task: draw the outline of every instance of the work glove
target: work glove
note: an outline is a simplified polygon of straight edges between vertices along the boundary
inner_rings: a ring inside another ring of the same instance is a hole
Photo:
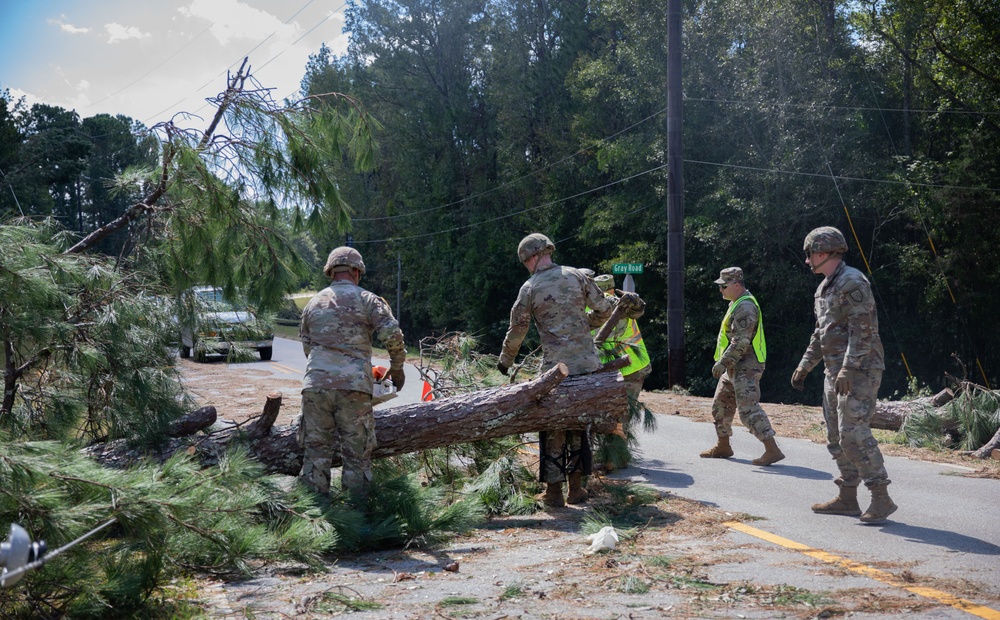
[[[714,378],[718,379],[728,370],[724,363],[720,360],[713,365],[712,372]]]
[[[846,395],[850,393],[852,388],[851,370],[842,367],[838,373],[835,382],[835,390],[838,395]]]
[[[498,361],[496,366],[502,375],[506,376],[508,375],[509,367],[502,362],[503,361]]]
[[[641,301],[637,293],[626,292],[621,295],[618,302],[619,303],[630,309],[636,309],[640,307]]]
[[[405,383],[405,376],[404,371],[402,367],[396,369],[389,369],[389,375],[395,388],[396,387],[397,391],[400,391],[403,387]]]
[[[791,380],[791,384],[793,388],[800,391],[804,391],[804,384],[808,371],[801,367],[797,367],[793,373]]]

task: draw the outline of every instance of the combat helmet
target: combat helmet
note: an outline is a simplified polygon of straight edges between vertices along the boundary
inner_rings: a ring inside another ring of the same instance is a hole
[[[554,251],[555,247],[551,240],[543,234],[537,233],[532,233],[521,240],[519,244],[517,252],[519,260],[523,263],[532,257],[546,251],[550,252]]]
[[[842,254],[846,253],[848,250],[847,242],[843,234],[836,227],[825,226],[814,229],[805,237],[803,250],[808,253],[821,252],[821,253]]]
[[[614,276],[610,274],[602,274],[594,278],[595,283],[601,291],[606,292],[614,289],[615,282],[614,281]]]
[[[362,275],[365,273],[365,266],[361,254],[353,248],[345,246],[341,246],[336,248],[330,252],[324,268],[324,274],[328,277],[332,278],[334,273],[339,272],[348,271],[352,268],[358,269]]]

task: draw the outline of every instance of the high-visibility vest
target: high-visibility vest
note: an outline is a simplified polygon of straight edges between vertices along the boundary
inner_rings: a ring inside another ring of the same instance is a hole
[[[714,357],[715,362],[720,359],[729,345],[729,339],[726,334],[726,327],[729,323],[733,311],[742,300],[750,299],[756,307],[758,314],[757,330],[752,341],[753,348],[758,362],[764,363],[766,359],[766,345],[763,327],[763,319],[759,304],[752,294],[747,293],[731,303],[721,323],[717,341],[717,345]]]
[[[618,358],[623,348],[630,360],[629,365],[619,371],[624,377],[639,371],[650,365],[650,359],[639,329],[635,319],[625,319],[618,324],[604,343],[600,352],[601,362],[605,363]],[[592,331],[596,335],[597,330]]]

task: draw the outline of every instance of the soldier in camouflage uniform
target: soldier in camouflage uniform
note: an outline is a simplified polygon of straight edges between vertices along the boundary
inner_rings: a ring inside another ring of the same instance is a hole
[[[760,308],[756,300],[745,287],[743,271],[738,267],[730,267],[722,270],[716,282],[724,299],[730,302],[720,327],[712,372],[718,382],[713,401],[712,412],[717,435],[717,444],[699,455],[704,458],[729,458],[735,455],[730,445],[733,420],[737,410],[742,423],[765,447],[765,452],[751,463],[762,466],[768,466],[784,459],[784,455],[777,446],[775,436],[767,415],[760,405],[760,379],[765,369],[766,348]]]
[[[342,461],[341,487],[359,502],[364,502],[372,475],[371,455],[376,445],[372,400],[373,376],[371,363],[373,334],[377,335],[390,355],[389,375],[397,389],[403,388],[405,379],[403,368],[405,350],[402,332],[387,303],[380,297],[358,286],[360,278],[366,270],[360,253],[349,247],[337,247],[330,254],[323,272],[332,279],[331,285],[317,293],[303,309],[300,327],[300,335],[307,361],[302,393],[302,414],[298,434],[299,445],[303,448],[303,463],[300,475],[305,484],[321,494],[329,493],[331,484],[332,448],[334,437],[339,438]]]
[[[601,365],[590,331],[604,323],[612,313],[612,305],[591,280],[577,269],[552,263],[551,255],[555,247],[546,236],[535,233],[525,237],[518,246],[518,258],[532,275],[522,286],[510,314],[510,323],[498,362],[498,369],[506,375],[515,358],[533,320],[540,335],[543,353],[542,370],[548,370],[561,362],[567,365],[570,376],[595,372]],[[582,476],[591,473],[585,470],[584,451],[590,447],[583,431],[552,431],[545,433],[541,452],[540,478],[546,485],[546,492],[540,499],[548,506],[559,507],[564,505],[563,480],[569,480],[569,494],[566,501],[580,504],[588,495],[582,484]],[[585,311],[588,307],[593,311],[589,314]]]
[[[815,292],[814,309],[817,321],[808,347],[792,376],[792,387],[803,389],[806,375],[822,361],[825,367],[823,410],[828,434],[828,449],[836,461],[840,473],[838,497],[829,502],[812,506],[813,512],[861,517],[861,522],[872,523],[882,522],[897,509],[886,491],[890,483],[878,443],[869,430],[884,367],[884,354],[878,331],[877,311],[869,282],[861,272],[845,264],[842,257],[848,248],[843,234],[834,227],[820,227],[810,232],[804,240],[805,262],[814,273],[826,276]],[[862,480],[872,493],[872,504],[862,516],[857,497],[857,489]]]

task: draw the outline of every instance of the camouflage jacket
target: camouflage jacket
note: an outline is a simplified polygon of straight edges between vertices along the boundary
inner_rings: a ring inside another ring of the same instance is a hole
[[[334,389],[351,390],[371,393],[373,387],[372,364],[372,335],[377,335],[389,353],[392,368],[401,368],[405,357],[403,335],[385,299],[347,281],[333,281],[330,286],[317,293],[303,309],[299,335],[308,361],[302,389]]]
[[[546,370],[561,362],[566,364],[571,375],[593,372],[601,366],[590,330],[603,324],[611,315],[612,305],[596,285],[582,273],[574,268],[551,264],[536,271],[522,286],[510,313],[510,326],[504,339],[500,360],[506,366],[512,365],[533,319],[540,336],[543,350],[542,371]],[[593,312],[585,311],[589,307]]]
[[[722,328],[728,340],[728,345],[722,353],[720,359],[728,369],[738,366],[745,368],[756,368],[765,366],[765,362],[759,361],[753,346],[753,340],[756,334],[760,317],[757,306],[749,296],[751,292],[747,291],[746,296],[731,303],[737,303],[729,315],[729,320],[725,322]]]
[[[810,371],[823,360],[827,374],[836,375],[843,366],[849,369],[884,369],[884,351],[879,337],[877,311],[869,282],[861,272],[841,262],[833,273],[821,282],[815,294],[814,307],[816,326],[807,349],[798,366]]]

